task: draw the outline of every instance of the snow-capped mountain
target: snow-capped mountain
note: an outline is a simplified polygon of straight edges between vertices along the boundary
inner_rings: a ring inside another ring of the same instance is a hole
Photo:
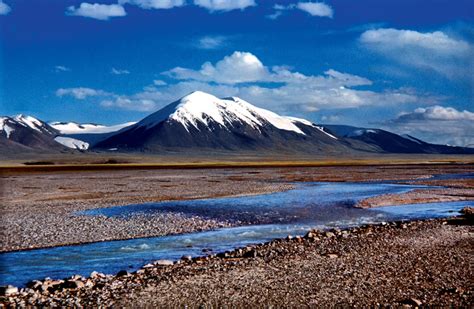
[[[268,110],[257,107],[239,98],[233,97],[221,99],[207,93],[196,91],[167,106],[142,120],[97,144],[96,148],[108,149],[115,148],[122,150],[156,151],[161,149],[198,147],[203,148],[232,149],[252,150],[266,148],[292,150],[331,151],[340,150],[347,147],[334,136],[312,122],[298,118],[281,116]]]
[[[15,130],[18,130],[18,126],[31,129],[43,134],[52,135],[57,134],[57,131],[55,130],[46,123],[31,116],[26,116],[22,114],[11,117],[0,117],[0,130],[8,139]]]
[[[81,150],[87,149],[88,145],[76,140],[76,141],[67,140],[59,137],[60,132],[45,122],[31,116],[21,115],[10,117],[0,117],[0,144],[7,149],[3,152],[28,151],[41,151],[46,152],[65,151],[69,148]]]
[[[111,126],[107,126],[98,124],[88,123],[81,124],[74,122],[50,122],[49,125],[60,132],[62,134],[68,135],[69,134],[87,134],[106,133],[115,132],[125,127],[130,126],[137,122],[129,122],[121,124]]]
[[[409,135],[398,135],[384,130],[372,128],[364,128],[342,125],[324,125],[324,127],[335,135],[351,144],[351,147],[359,150],[386,153],[438,153],[442,154],[467,153],[474,153],[474,149],[433,144],[425,142]]]
[[[106,126],[94,124],[80,124],[72,122],[54,122],[50,124],[30,116],[20,115],[12,117],[0,117],[0,155],[5,154],[12,156],[22,152],[70,152],[74,150],[85,151],[91,149],[98,151],[162,153],[168,151],[192,155],[196,153],[211,155],[217,151],[252,152],[265,155],[298,153],[302,154],[345,155],[369,153],[407,153],[474,154],[474,149],[431,144],[408,135],[402,136],[381,129],[356,127],[341,125],[327,125],[319,126],[308,120],[280,115],[268,110],[257,107],[237,97],[219,98],[207,93],[196,91],[168,105],[138,122],[133,122],[112,126]]]

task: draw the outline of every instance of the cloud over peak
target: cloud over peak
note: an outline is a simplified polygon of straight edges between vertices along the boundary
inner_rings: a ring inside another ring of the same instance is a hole
[[[95,4],[85,3],[81,3],[79,7],[69,6],[66,11],[66,15],[86,17],[101,20],[107,20],[113,17],[121,17],[126,16],[126,12],[122,5],[116,4],[109,4],[111,5],[94,3]]]
[[[474,147],[474,113],[466,110],[458,110],[452,107],[437,106],[423,107],[417,108],[411,112],[401,114],[397,117],[387,121],[383,124],[386,128],[407,134],[418,136],[430,142],[455,145]]]
[[[306,75],[283,65],[268,67],[256,56],[250,52],[236,51],[214,63],[206,62],[196,69],[177,67],[162,73],[172,81],[166,82],[159,80],[148,86],[143,87],[143,91],[130,95],[115,94],[88,88],[74,88],[58,89],[56,95],[61,96],[68,95],[81,100],[94,97],[103,107],[142,111],[148,111],[155,110],[195,90],[200,90],[224,97],[231,96],[239,96],[255,104],[278,112],[285,113],[296,110],[303,111],[315,111],[323,109],[342,109],[353,108],[362,106],[393,105],[418,102],[423,102],[424,98],[419,96],[415,93],[401,90],[387,90],[380,92],[369,90],[361,90],[353,87],[372,85],[372,81],[363,77],[330,69],[319,75]]]

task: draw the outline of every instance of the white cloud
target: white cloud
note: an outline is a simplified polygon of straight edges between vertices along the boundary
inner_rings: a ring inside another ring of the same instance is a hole
[[[80,16],[92,18],[100,20],[107,20],[113,17],[119,17],[126,16],[126,12],[122,5],[116,4],[109,4],[111,5],[94,3],[95,4],[85,3],[81,3],[79,7],[77,8],[73,6],[68,7],[66,13],[67,15],[76,16]]]
[[[111,99],[107,99],[100,102],[101,106],[108,108],[117,108],[129,110],[148,112],[155,110],[157,106],[155,102],[156,101],[144,99],[137,99],[129,98],[125,96],[121,96]]]
[[[276,19],[282,15],[284,11],[292,10],[297,9],[306,12],[312,16],[325,17],[333,18],[334,12],[331,6],[324,3],[318,2],[297,2],[299,3],[294,3],[286,5],[277,4],[273,7],[275,11],[272,15],[268,15],[265,17],[272,19]]]
[[[220,48],[224,45],[225,45],[227,37],[223,36],[205,36],[200,38],[199,38],[195,44],[194,44],[197,48],[202,49],[207,49],[211,50],[212,49],[216,49]]]
[[[79,100],[83,100],[89,97],[107,96],[111,95],[111,94],[102,90],[98,90],[90,88],[82,87],[78,87],[76,88],[61,88],[56,91],[56,96],[60,97],[67,96],[71,96]]]
[[[409,30],[399,30],[391,28],[383,28],[379,29],[365,31],[360,38],[363,43],[376,45],[379,48],[400,48],[413,47],[425,49],[437,53],[450,54],[452,55],[465,53],[469,48],[469,44],[466,42],[452,38],[440,31],[425,33]]]
[[[255,0],[194,0],[194,4],[201,7],[208,9],[210,11],[229,11],[238,9],[243,10],[249,7],[256,6]]]
[[[439,31],[423,33],[411,30],[401,30],[390,28],[382,28],[365,31],[360,37],[360,42],[368,48],[378,53],[395,60],[400,63],[412,67],[431,70],[451,78],[469,74],[469,61],[474,51],[471,45],[465,41],[448,36],[446,33]]]
[[[398,119],[407,120],[435,120],[448,121],[465,120],[469,120],[474,121],[474,113],[466,110],[460,111],[454,108],[450,107],[445,107],[437,105],[425,108],[416,108],[413,112],[409,113],[404,113],[399,115]]]
[[[111,71],[112,74],[117,75],[125,75],[130,74],[130,71],[122,69],[120,69],[112,68]]]
[[[269,68],[262,63],[253,53],[237,51],[214,64],[206,61],[199,70],[177,67],[163,73],[177,80],[192,80],[230,84],[257,82],[289,83],[294,84],[311,84],[317,87],[328,87],[353,86],[370,85],[371,81],[365,78],[354,75],[342,73],[332,70],[325,71],[325,76],[307,76],[298,72],[293,72],[284,66],[276,66]]]
[[[176,7],[180,7],[186,5],[185,0],[119,0],[119,4],[124,4],[128,3],[129,4],[138,6],[144,9],[170,9]]]
[[[164,81],[160,80],[154,80],[153,83],[155,86],[163,86],[168,84]]]
[[[56,65],[58,66],[55,66],[54,70],[56,71],[54,72],[66,72],[70,71],[70,68],[60,65]]]
[[[461,111],[451,107],[445,107],[437,105],[435,106],[418,108],[411,112],[400,114],[397,118],[386,121],[383,125],[387,128],[405,134],[409,134],[433,143],[474,147],[474,113],[466,110]]]
[[[328,5],[323,3],[305,2],[300,2],[296,4],[296,8],[297,8],[308,13],[313,16],[326,17],[332,18],[333,16],[333,9]]]
[[[321,109],[341,109],[372,105],[393,105],[409,103],[426,103],[427,98],[419,96],[412,91],[402,89],[379,92],[368,90],[352,89],[358,86],[369,86],[373,83],[366,78],[330,69],[320,75],[306,75],[292,70],[284,66],[267,67],[253,54],[246,52],[235,52],[214,63],[206,62],[197,70],[186,68],[175,68],[163,73],[169,77],[178,81],[170,84],[159,81],[148,87],[144,87],[144,91],[128,96],[121,96],[117,95],[106,99],[103,105],[109,108],[115,107],[119,108],[143,110],[153,110],[163,106],[193,91],[198,90],[209,92],[221,97],[232,96],[239,96],[257,105],[284,113],[297,110],[304,111],[315,111]]]
[[[164,73],[174,78],[184,80],[189,79],[203,81],[212,81],[222,83],[237,83],[258,81],[264,79],[268,74],[267,69],[256,56],[250,53],[236,51],[231,55],[225,57],[214,65],[208,61],[204,63],[199,71],[178,67]]]
[[[5,15],[9,14],[11,10],[10,6],[5,3],[1,0],[0,1],[0,15]]]

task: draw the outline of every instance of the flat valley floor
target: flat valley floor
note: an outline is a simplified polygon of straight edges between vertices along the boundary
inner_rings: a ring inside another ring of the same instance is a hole
[[[471,266],[474,244],[472,221],[432,220],[400,226],[369,227],[332,236],[323,234],[315,240],[306,239],[281,241],[256,247],[254,254],[217,257],[180,263],[169,267],[156,267],[143,272],[120,277],[109,276],[99,285],[84,287],[77,290],[62,290],[35,296],[24,295],[2,300],[7,304],[22,302],[40,305],[62,304],[148,306],[206,305],[215,306],[227,305],[245,306],[254,304],[294,306],[309,305],[363,305],[416,303],[469,306],[473,304],[473,275]],[[2,219],[0,228],[1,252],[111,240],[156,236],[206,230],[242,224],[240,222],[220,221],[176,213],[162,213],[149,216],[134,216],[128,219],[76,215],[82,210],[148,202],[271,193],[291,189],[295,182],[336,181],[348,182],[388,180],[399,183],[410,183],[416,179],[418,184],[437,185],[445,187],[396,195],[379,196],[359,202],[359,207],[374,207],[392,204],[406,204],[436,201],[474,200],[474,179],[429,180],[432,175],[474,173],[474,164],[424,164],[420,165],[385,165],[251,168],[157,169],[66,171],[4,172],[1,177],[1,190]]]

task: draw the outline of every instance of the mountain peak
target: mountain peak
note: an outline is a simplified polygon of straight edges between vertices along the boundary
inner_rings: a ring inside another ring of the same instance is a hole
[[[180,102],[199,101],[211,101],[218,100],[220,99],[211,94],[201,91],[197,90],[199,91],[194,91],[183,97],[179,100]]]
[[[183,125],[188,132],[193,128],[199,130],[204,127],[210,130],[215,125],[221,126],[225,129],[229,130],[237,123],[249,126],[256,130],[260,131],[263,126],[268,124],[282,130],[295,132],[302,135],[306,134],[294,123],[301,122],[292,118],[281,116],[268,110],[259,108],[237,97],[225,98],[221,99],[213,95],[200,91],[194,91],[137,123],[137,127],[144,127],[151,128],[166,120],[172,120]],[[312,122],[306,121],[305,125]]]

